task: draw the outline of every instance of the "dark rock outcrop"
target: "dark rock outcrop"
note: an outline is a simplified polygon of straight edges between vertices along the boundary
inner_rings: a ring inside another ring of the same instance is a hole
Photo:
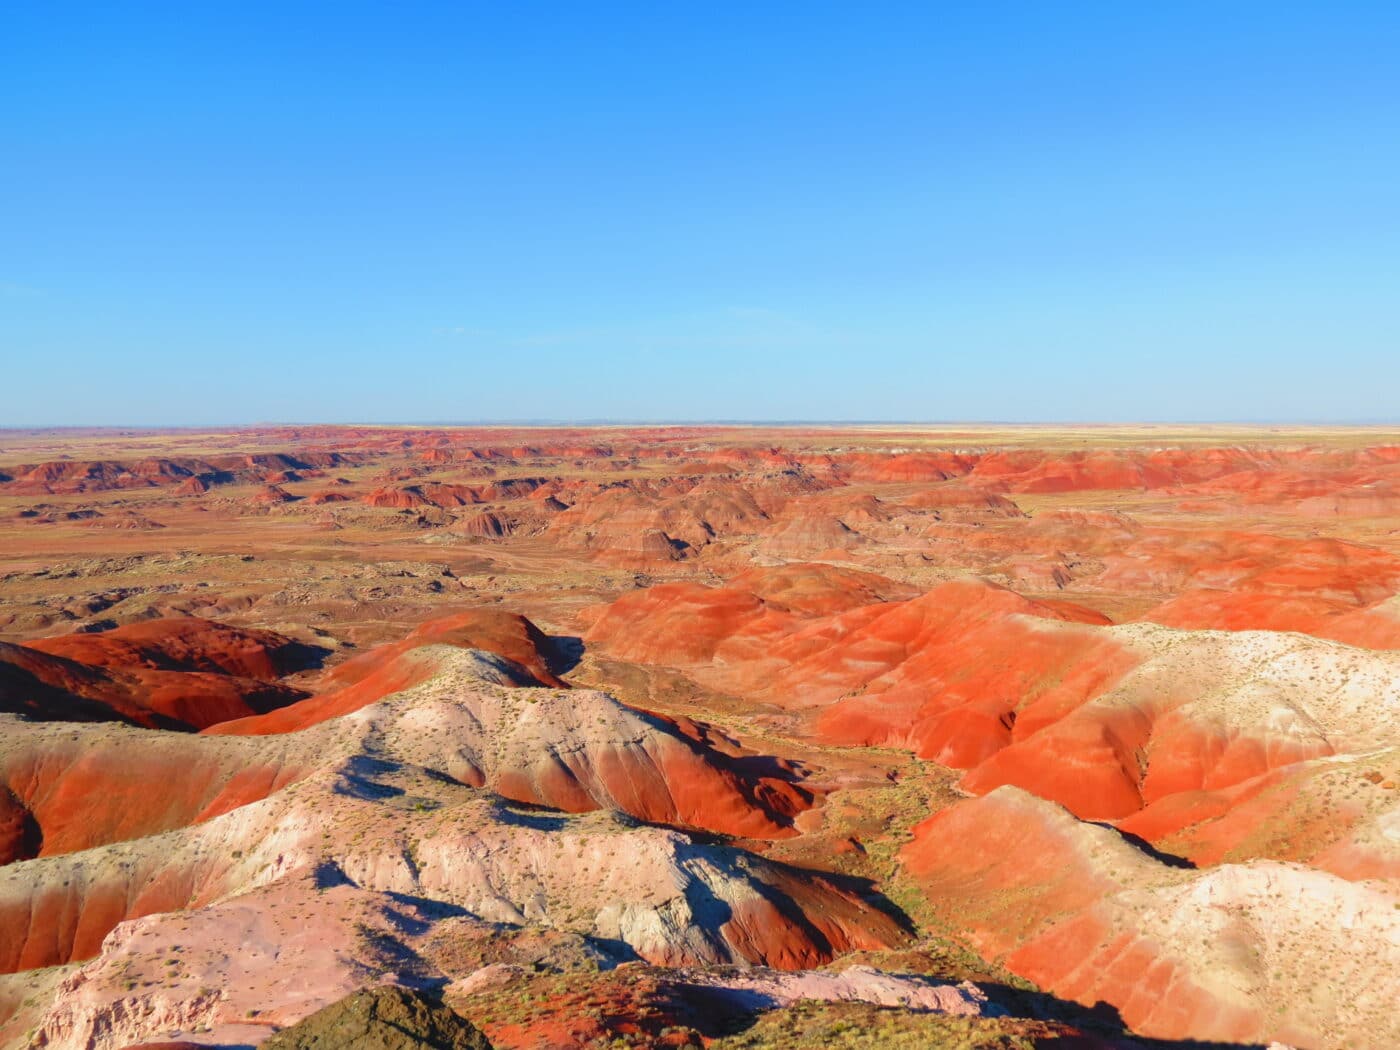
[[[451,1010],[419,992],[392,986],[363,989],[326,1007],[261,1043],[262,1050],[441,1050],[492,1050],[489,1041],[474,1025]]]

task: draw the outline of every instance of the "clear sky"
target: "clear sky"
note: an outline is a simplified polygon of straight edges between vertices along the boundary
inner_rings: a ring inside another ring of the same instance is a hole
[[[22,0],[0,6],[0,424],[161,424],[267,421],[682,420],[1400,420],[1400,4],[1311,2],[702,2],[412,3],[296,2],[69,3]]]

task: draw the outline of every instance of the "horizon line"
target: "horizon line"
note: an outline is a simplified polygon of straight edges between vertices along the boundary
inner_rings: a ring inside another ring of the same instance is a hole
[[[781,428],[809,427],[834,428],[1024,427],[1031,428],[1060,427],[1110,428],[1119,427],[1219,427],[1224,426],[1285,428],[1290,427],[1388,428],[1400,426],[1400,418],[1384,419],[1132,419],[1110,420],[1067,419],[1060,420],[956,419],[908,420],[890,419],[632,419],[603,417],[577,419],[521,418],[470,420],[269,420],[249,422],[151,423],[58,423],[0,424],[0,432],[84,430],[103,431],[146,431],[253,430],[284,427],[488,428],[495,427],[559,428],[564,427],[601,428],[641,427],[652,428],[700,427]]]

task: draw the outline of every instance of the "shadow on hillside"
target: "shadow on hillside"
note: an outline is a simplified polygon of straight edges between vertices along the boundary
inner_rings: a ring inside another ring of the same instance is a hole
[[[847,894],[856,897],[888,918],[904,933],[912,935],[916,932],[915,924],[909,915],[876,888],[876,884],[872,879],[814,868],[802,868],[782,863],[782,867],[808,877],[821,879]],[[770,859],[769,863],[778,864]]]
[[[777,880],[753,879],[749,884],[792,926],[803,931],[815,947],[834,956],[841,954],[830,942],[824,932],[812,923],[803,907],[789,892],[799,886],[823,883],[850,897],[855,898],[886,917],[903,933],[912,935],[916,928],[910,917],[891,900],[875,888],[875,883],[870,879],[812,868],[806,868],[766,858],[763,862],[778,875]],[[744,866],[754,855],[719,836],[702,836],[687,827],[686,832],[693,842],[677,848],[677,858],[683,862],[692,857],[702,857],[709,863],[728,867],[736,877],[745,878],[748,874]],[[714,916],[716,929],[732,917],[727,911],[728,905],[719,902],[724,910]],[[728,854],[716,854],[713,845],[722,846]],[[702,912],[695,908],[695,915],[701,916]]]
[[[1180,869],[1196,869],[1196,864],[1185,857],[1160,850],[1147,840],[1133,833],[1124,831],[1108,823],[1091,822],[1113,831],[1128,844],[1155,861],[1169,867]]]
[[[729,758],[728,763],[729,767],[742,776],[750,780],[773,779],[800,786],[809,776],[808,768],[802,763],[770,754],[757,753],[740,755]]]
[[[1226,1042],[1190,1039],[1173,1040],[1153,1039],[1131,1033],[1114,1006],[1101,1002],[1089,1008],[1044,993],[1028,992],[994,982],[975,982],[1008,1021],[1031,1020],[1063,1028],[1060,1032],[1049,1031],[1033,1036],[1037,1050],[1251,1050],[1266,1050],[1266,1044]],[[708,1040],[739,1035],[752,1029],[764,1015],[785,1009],[771,994],[757,988],[728,988],[688,983],[682,973],[668,982],[663,971],[653,970],[663,980],[672,1012]],[[943,1045],[925,1040],[938,1037],[941,1014],[898,1006],[875,1006],[852,1001],[836,1001],[826,1004],[832,1011],[863,1009],[903,1016],[909,1023],[904,1033],[911,1046]],[[965,1031],[947,1045],[964,1046]],[[917,1018],[926,1018],[930,1027],[922,1032]],[[929,977],[930,983],[944,983],[941,978]],[[991,1041],[977,1045],[1010,1045]],[[994,1021],[995,1011],[987,1016]]]
[[[1133,1033],[1125,1023],[1117,1007],[1104,1001],[1086,1006],[1044,992],[1021,989],[995,982],[976,981],[976,985],[985,993],[990,1001],[1005,1009],[1010,1016],[1064,1024],[1080,1030],[1092,1039],[1123,1050],[1266,1050],[1267,1044],[1251,1042],[1247,1043],[1189,1039],[1155,1039]],[[1063,1036],[1037,1042],[1037,1047],[1054,1047],[1063,1050],[1088,1050],[1095,1045],[1073,1036]]]
[[[347,760],[333,788],[335,794],[357,798],[364,801],[379,801],[404,796],[407,792],[401,787],[387,782],[387,778],[401,771],[403,767],[398,763],[383,760],[370,755],[358,754]]]
[[[300,641],[292,641],[276,652],[276,668],[279,675],[287,675],[305,671],[322,669],[330,655],[334,652],[332,648]]]
[[[549,636],[550,648],[544,655],[551,674],[561,677],[576,668],[582,660],[585,650],[585,644],[580,636]]]

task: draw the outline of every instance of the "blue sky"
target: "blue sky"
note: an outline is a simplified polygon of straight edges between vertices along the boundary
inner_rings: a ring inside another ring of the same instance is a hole
[[[264,421],[683,420],[1392,420],[1400,411],[1400,4],[1138,3],[210,3],[8,4],[0,23],[0,424],[169,424]]]

